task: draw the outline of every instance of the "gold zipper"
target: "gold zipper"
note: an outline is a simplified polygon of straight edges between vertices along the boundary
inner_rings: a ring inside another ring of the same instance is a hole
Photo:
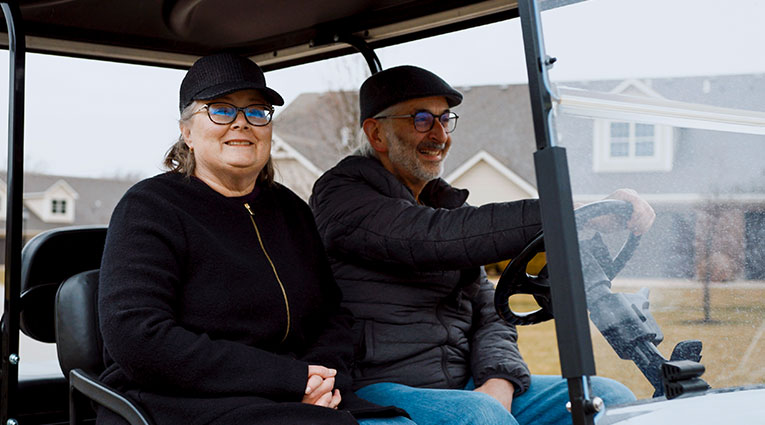
[[[274,274],[282,292],[286,310],[287,322],[286,330],[281,342],[284,342],[288,336],[290,328],[290,317],[289,304],[285,288],[279,276],[274,264],[266,250],[264,245],[257,225],[254,219],[254,214],[248,203],[243,203],[249,214],[253,225],[261,248],[271,266]]]

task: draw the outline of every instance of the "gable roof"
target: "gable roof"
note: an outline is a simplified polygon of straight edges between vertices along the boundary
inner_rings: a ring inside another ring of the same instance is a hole
[[[338,161],[353,151],[355,147],[355,134],[359,132],[358,119],[358,94],[350,91],[333,91],[324,93],[304,93],[300,95],[282,110],[274,120],[274,132],[286,143],[301,153],[313,164],[323,172],[335,165]],[[347,140],[347,146],[341,143],[345,132],[351,133]]]
[[[464,95],[463,103],[453,109],[459,116],[456,130],[452,134],[452,145],[445,163],[444,172],[447,176],[480,151],[485,151],[530,184],[536,187],[536,181],[532,154],[537,149],[533,136],[533,127],[528,88],[524,85],[491,85],[489,86],[457,87]]]
[[[35,173],[26,173],[24,177],[24,185],[26,193],[41,193],[55,185],[63,182],[74,190],[79,197],[75,202],[75,222],[65,225],[108,224],[114,208],[123,195],[136,182],[118,179],[90,178],[50,175]],[[24,232],[34,233],[52,228],[61,227],[61,223],[45,223],[34,214],[27,214]],[[0,179],[0,184],[6,187],[5,174]],[[0,234],[5,234],[5,228],[3,224]],[[0,217],[0,222],[5,222],[5,217]]]
[[[481,150],[468,160],[463,163],[452,172],[444,177],[447,182],[451,183],[458,179],[471,169],[478,163],[483,161],[515,185],[521,190],[525,192],[526,197],[536,198],[538,195],[536,188],[531,185],[517,174],[505,166],[486,151]]]
[[[284,158],[289,158],[294,159],[309,171],[314,174],[317,178],[321,175],[322,171],[296,149],[291,146],[278,135],[274,132],[272,139],[273,146],[272,144],[271,154],[272,158],[276,160]]]
[[[530,159],[536,145],[529,137],[532,132],[528,90],[525,85],[458,87],[465,97],[462,104],[453,109],[459,116],[457,128],[452,135],[452,145],[445,163],[444,175],[448,175],[482,149],[487,152],[526,181],[535,185],[534,169]],[[323,171],[329,169],[355,149],[359,130],[357,92],[303,93],[281,111],[274,121],[274,129],[284,141],[307,157],[310,161]],[[347,145],[341,145],[343,127],[352,132]]]
[[[632,187],[647,194],[765,193],[765,163],[762,159],[763,146],[762,137],[748,134],[678,128],[674,133],[676,155],[672,172],[593,173],[592,168],[592,120],[568,116],[558,116],[556,123],[561,138],[558,144],[567,148],[573,188],[579,194],[608,194],[616,187]],[[444,175],[448,177],[479,152],[484,151],[529,184],[536,187],[533,153],[536,149],[527,84],[457,87],[464,95],[463,103],[453,109],[459,116],[456,132],[452,133],[452,145],[444,167]],[[558,85],[602,93],[609,93],[626,89],[632,95],[639,93],[651,97],[739,110],[765,111],[765,99],[758,94],[765,93],[765,74],[739,75],[563,82]],[[343,97],[335,93],[311,93],[301,95],[285,108],[275,120],[275,129],[292,146],[322,170],[328,169],[353,150],[353,146],[341,146],[335,142],[340,136],[339,115],[341,100],[357,107],[356,92],[343,92]],[[353,130],[358,131],[356,108],[350,113]],[[735,155],[728,154],[730,149],[739,150]],[[326,110],[336,111],[327,115]]]
[[[49,186],[42,191],[38,192],[33,192],[29,191],[24,193],[24,199],[37,198],[44,197],[46,193],[48,193],[53,190],[57,188],[61,189],[71,197],[74,199],[78,199],[79,195],[77,191],[63,179],[59,179]]]

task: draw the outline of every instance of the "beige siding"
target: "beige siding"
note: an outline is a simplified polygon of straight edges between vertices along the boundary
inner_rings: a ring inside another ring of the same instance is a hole
[[[530,197],[527,193],[494,168],[484,161],[480,160],[472,167],[452,182],[450,183],[455,187],[468,189],[471,193],[467,201],[472,205],[482,205],[487,203],[523,199]]]
[[[314,182],[318,177],[295,159],[293,158],[280,158],[274,159],[275,173],[275,180],[280,183],[288,187],[302,198],[307,201],[310,195]]]

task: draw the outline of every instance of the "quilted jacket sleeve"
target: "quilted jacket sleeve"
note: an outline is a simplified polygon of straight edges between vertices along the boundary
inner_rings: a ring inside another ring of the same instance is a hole
[[[360,177],[333,170],[323,176],[315,185],[311,203],[322,239],[329,253],[366,262],[388,264],[422,270],[460,269],[478,266],[510,258],[517,254],[541,227],[541,221],[537,199],[491,204],[479,207],[465,206],[452,209],[425,207],[405,198],[387,195],[391,188],[379,188]]]

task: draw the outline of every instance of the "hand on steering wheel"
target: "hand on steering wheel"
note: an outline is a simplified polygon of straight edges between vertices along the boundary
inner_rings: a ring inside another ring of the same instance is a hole
[[[526,325],[539,323],[553,318],[553,314],[550,293],[550,286],[546,266],[536,275],[528,274],[527,269],[528,263],[539,253],[544,251],[544,238],[541,230],[524,248],[519,255],[510,262],[502,274],[498,282],[495,293],[495,307],[499,315],[510,324],[517,325]],[[612,199],[587,204],[575,210],[576,223],[578,231],[592,219],[608,215],[615,215],[626,225],[633,215],[633,204],[627,201]],[[610,280],[621,270],[637,248],[641,237],[631,232],[629,237],[618,253],[613,259],[602,265],[607,276]],[[531,294],[540,306],[539,310],[523,313],[516,313],[509,307],[509,297],[515,294]]]

